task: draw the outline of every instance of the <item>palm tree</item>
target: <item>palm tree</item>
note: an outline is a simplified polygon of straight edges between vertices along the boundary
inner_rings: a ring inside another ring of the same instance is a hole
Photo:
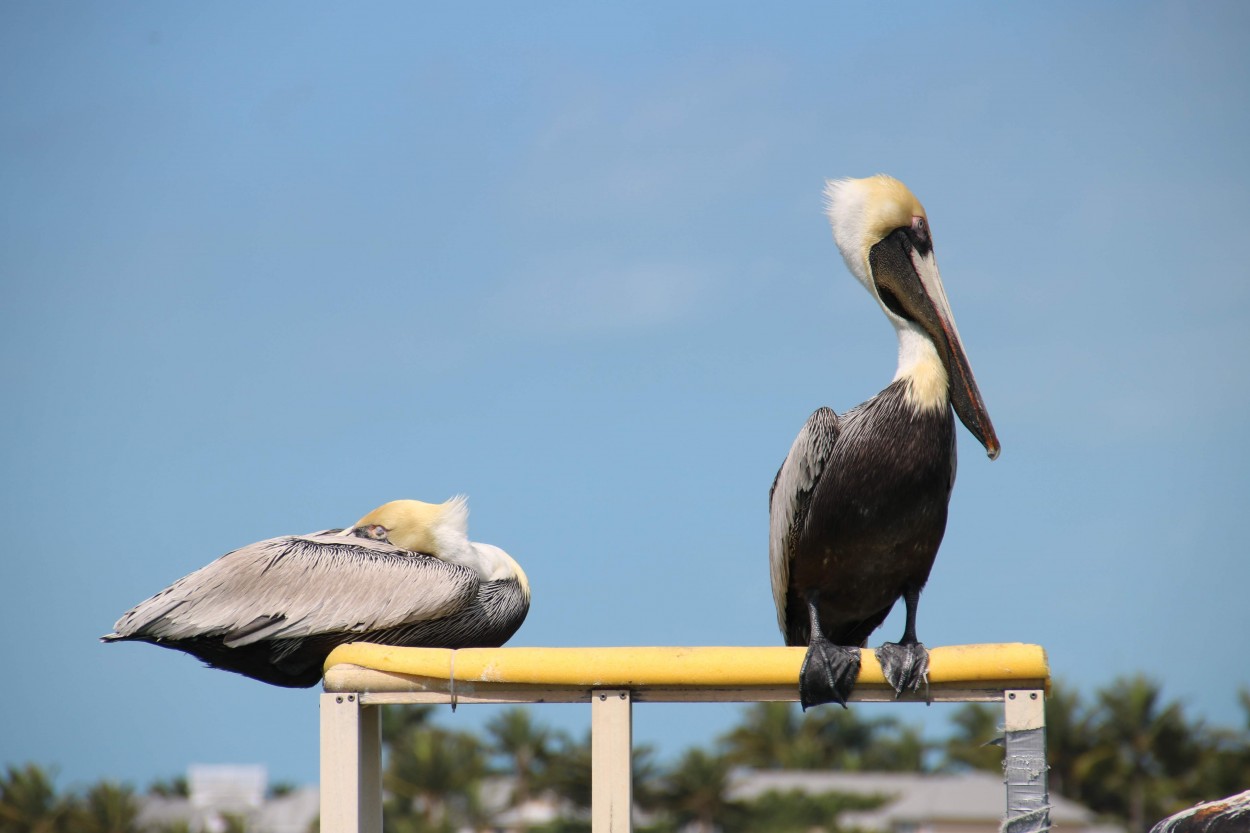
[[[807,756],[806,750],[800,749],[809,739],[801,739],[802,719],[790,702],[756,702],[744,708],[741,722],[729,732],[719,737],[719,744],[727,758],[738,765],[761,769],[777,769],[796,768],[795,761]]]
[[[860,758],[863,771],[919,772],[929,771],[928,753],[935,746],[932,742],[924,740],[921,727],[904,723],[896,718],[884,718],[875,722],[875,730],[871,744]]]
[[[1050,791],[1071,799],[1088,802],[1087,790],[1082,780],[1082,773],[1090,766],[1086,760],[1095,742],[1095,732],[1090,714],[1076,691],[1056,681],[1046,701],[1046,743]],[[1002,737],[1001,709],[978,704],[966,704],[958,709],[951,718],[956,731],[945,741],[943,769],[970,768],[1001,773],[1004,751],[995,741]]]
[[[1205,750],[1200,763],[1186,782],[1186,800],[1196,802],[1234,794],[1243,790],[1250,784],[1250,688],[1242,687],[1238,693],[1239,702],[1243,712],[1243,726],[1239,729],[1221,727],[1207,730],[1202,739],[1202,745]]]
[[[581,741],[574,741],[562,734],[556,735],[556,742],[544,783],[559,797],[575,810],[590,811],[592,795],[592,763],[591,736],[587,732]],[[634,805],[645,810],[654,810],[663,806],[662,777],[654,758],[654,748],[646,744],[636,744],[631,751],[631,765]],[[579,825],[575,822],[569,829]]]
[[[1003,749],[992,742],[1002,736],[1000,722],[1002,709],[979,704],[969,703],[961,706],[952,714],[951,721],[955,732],[944,742],[944,768],[957,770],[967,768],[991,771],[1001,771],[1003,763]]]
[[[382,708],[380,716],[382,744],[389,746],[394,743],[407,732],[429,725],[433,717],[435,707],[431,705],[417,704],[393,705]]]
[[[588,731],[581,741],[575,741],[564,735],[557,735],[555,742],[555,749],[547,775],[546,783],[558,796],[579,810],[589,810],[591,805],[592,787],[591,773],[592,764],[591,737]]]
[[[923,771],[927,768],[925,758],[931,745],[923,739],[920,727],[908,725],[891,716],[865,720],[855,710],[831,708],[813,710],[806,713],[800,733],[799,751],[806,750],[806,757],[795,762],[801,768],[835,769],[845,771]]]
[[[50,774],[34,763],[21,768],[11,765],[7,766],[4,776],[0,778],[0,833],[58,833],[66,829],[66,822],[71,808],[70,803],[57,796]]]
[[[1159,684],[1139,675],[1119,679],[1100,692],[1093,717],[1094,745],[1081,759],[1075,774],[1082,782],[1082,796],[1094,807],[1115,813],[1128,819],[1130,833],[1145,833],[1148,823],[1183,807],[1183,780],[1201,761],[1203,751],[1199,739],[1204,730],[1201,724],[1188,724],[1178,702],[1163,704]]]
[[[528,801],[539,784],[544,780],[553,756],[555,735],[549,728],[537,724],[533,721],[531,710],[520,706],[503,710],[486,724],[492,752],[507,761],[507,769],[513,776],[512,804],[518,805]]]
[[[139,806],[132,788],[107,781],[101,781],[90,787],[83,798],[76,802],[69,815],[70,827],[77,833],[138,833]]]
[[[728,798],[730,762],[726,757],[693,747],[684,754],[674,769],[669,772],[662,788],[663,805],[679,828],[684,828],[696,833],[711,833],[739,830],[746,818],[745,806]]]
[[[748,706],[741,724],[720,738],[720,746],[731,763],[758,769],[831,769],[857,771],[869,769],[915,771],[923,769],[928,746],[918,728],[905,725],[890,717],[866,721],[854,710],[830,708],[813,710],[800,714],[792,703],[762,702]]]
[[[189,786],[185,776],[178,776],[173,778],[166,778],[154,780],[149,786],[147,791],[149,795],[165,797],[187,797],[189,793]]]
[[[1095,743],[1096,733],[1093,727],[1093,716],[1085,706],[1076,690],[1070,690],[1063,684],[1055,682],[1045,704],[1046,722],[1046,744],[1049,770],[1049,786],[1053,792],[1078,801],[1088,800],[1079,774],[1087,767],[1086,761]]]
[[[661,808],[663,803],[662,784],[663,776],[661,768],[656,760],[654,747],[648,744],[638,744],[631,750],[631,772],[633,788],[633,802],[635,806],[647,811],[655,811]]]
[[[473,734],[445,730],[439,727],[420,725],[400,734],[390,745],[390,754],[384,777],[384,785],[391,797],[385,818],[387,831],[449,831],[456,828],[457,822],[476,815],[477,787],[485,771],[485,753],[479,740]]]
[[[747,804],[748,821],[744,829],[769,831],[769,833],[808,833],[840,830],[837,818],[845,811],[875,809],[890,801],[888,797],[835,792],[812,794],[800,790],[778,791],[773,790],[765,793]]]

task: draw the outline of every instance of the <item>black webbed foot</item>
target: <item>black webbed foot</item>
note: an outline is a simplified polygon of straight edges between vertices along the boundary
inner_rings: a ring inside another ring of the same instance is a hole
[[[927,688],[929,664],[928,652],[924,645],[918,642],[891,643],[887,642],[875,650],[875,655],[881,666],[884,676],[896,692],[896,698],[906,691],[915,692],[923,681]]]
[[[810,643],[800,672],[799,686],[800,700],[803,710],[813,706],[831,702],[836,702],[844,707],[857,679],[860,667],[860,652],[858,648],[839,646],[817,635]]]

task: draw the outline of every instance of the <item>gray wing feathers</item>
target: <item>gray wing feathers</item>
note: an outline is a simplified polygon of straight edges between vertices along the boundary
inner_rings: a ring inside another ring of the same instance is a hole
[[[831,409],[822,407],[811,415],[797,436],[775,479],[770,495],[770,529],[769,548],[771,583],[780,629],[786,635],[786,613],[789,573],[793,542],[805,522],[811,496],[829,461],[839,432],[839,418]]]
[[[167,640],[221,634],[230,648],[266,639],[293,639],[326,632],[363,632],[442,617],[472,602],[480,582],[474,572],[427,555],[407,552],[386,543],[325,532],[304,536],[291,536],[259,542],[232,552],[193,573],[124,614],[115,625],[116,637],[148,636]]]

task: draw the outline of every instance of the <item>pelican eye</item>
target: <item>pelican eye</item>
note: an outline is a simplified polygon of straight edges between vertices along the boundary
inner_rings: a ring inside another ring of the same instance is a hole
[[[914,247],[923,255],[927,255],[932,249],[932,242],[927,221],[923,216],[918,216],[913,218],[909,232],[907,236]]]
[[[389,531],[386,527],[379,524],[374,524],[355,528],[354,533],[357,537],[389,543]]]

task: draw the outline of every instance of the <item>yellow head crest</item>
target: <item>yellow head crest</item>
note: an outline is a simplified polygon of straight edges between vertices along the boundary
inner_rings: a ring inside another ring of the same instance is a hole
[[[389,502],[373,510],[354,524],[356,528],[372,525],[379,525],[388,529],[388,539],[394,545],[410,551],[440,555],[436,530],[458,533],[462,536],[467,535],[467,500],[462,496],[457,496],[441,504],[435,504],[414,500],[398,500]]]
[[[910,226],[916,217],[926,217],[925,210],[919,201],[903,183],[889,175],[879,174],[868,178],[831,180],[827,182],[825,191],[827,212],[836,242],[849,268],[855,276],[868,285],[868,251],[895,229]]]

